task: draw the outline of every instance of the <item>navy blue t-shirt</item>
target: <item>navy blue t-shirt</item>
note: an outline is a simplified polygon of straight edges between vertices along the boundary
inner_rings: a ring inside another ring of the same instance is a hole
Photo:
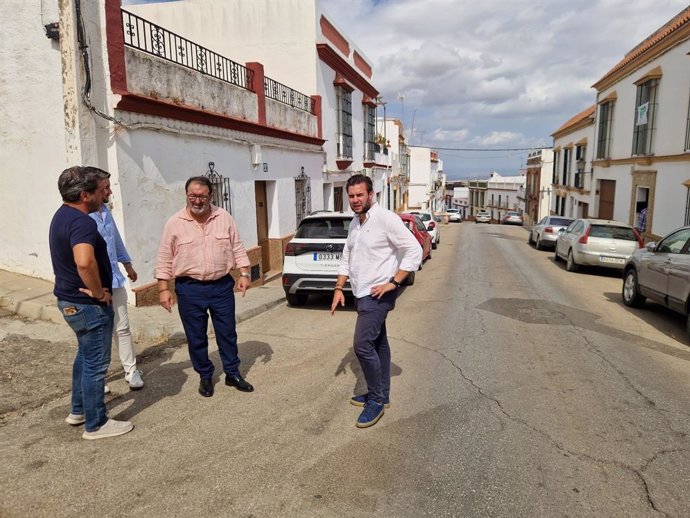
[[[58,299],[79,304],[102,304],[95,299],[78,290],[86,287],[78,273],[77,267],[74,260],[73,249],[75,245],[85,243],[93,246],[97,263],[102,287],[112,290],[112,272],[108,255],[106,242],[99,233],[96,222],[86,214],[75,208],[63,204],[55,214],[50,225],[49,238],[49,243],[53,268],[55,276],[55,283],[54,294]]]

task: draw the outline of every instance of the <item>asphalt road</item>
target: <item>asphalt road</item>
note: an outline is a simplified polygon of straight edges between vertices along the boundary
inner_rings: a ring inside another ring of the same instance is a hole
[[[108,404],[111,417],[131,419],[137,427],[126,436],[94,442],[81,440],[81,431],[62,422],[69,409],[67,395],[6,419],[1,425],[0,516],[74,516],[97,513],[104,516],[506,516],[688,516],[690,508],[690,351],[682,319],[651,304],[637,311],[620,305],[621,279],[604,271],[570,274],[548,254],[527,246],[525,229],[465,223],[443,226],[441,243],[410,288],[405,288],[387,322],[393,353],[392,407],[375,427],[363,431],[353,426],[359,410],[346,402],[350,395],[363,389],[363,380],[350,346],[355,315],[351,307],[329,315],[329,299],[315,300],[304,309],[281,306],[238,326],[243,371],[258,390],[247,395],[218,383],[214,398],[201,398],[184,346],[163,347],[142,364],[148,386],[140,392],[128,392],[120,379]]]

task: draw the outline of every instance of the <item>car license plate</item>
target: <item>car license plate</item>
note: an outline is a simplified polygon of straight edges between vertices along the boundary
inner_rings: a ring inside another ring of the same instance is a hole
[[[321,253],[313,252],[313,261],[340,261],[343,254],[337,253]]]
[[[624,264],[625,260],[621,258],[617,258],[604,256],[600,256],[600,262],[616,264]]]

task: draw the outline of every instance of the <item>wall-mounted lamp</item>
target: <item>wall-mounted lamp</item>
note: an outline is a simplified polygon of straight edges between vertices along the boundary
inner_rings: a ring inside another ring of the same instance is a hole
[[[580,158],[576,160],[576,167],[577,171],[581,173],[584,172],[586,165],[586,161],[584,158]]]
[[[59,41],[59,22],[54,22],[44,25],[46,37],[52,40]]]
[[[261,146],[258,144],[253,144],[251,147],[251,163],[253,167],[257,167],[262,164],[263,160],[262,159],[262,155]]]

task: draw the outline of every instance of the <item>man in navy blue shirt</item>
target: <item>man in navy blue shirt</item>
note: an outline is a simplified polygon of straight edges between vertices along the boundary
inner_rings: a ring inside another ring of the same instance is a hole
[[[134,429],[132,423],[108,419],[104,398],[105,375],[109,366],[113,329],[113,310],[111,306],[112,274],[106,243],[100,235],[95,221],[88,216],[89,212],[97,210],[110,195],[110,174],[98,168],[74,166],[63,171],[58,180],[58,187],[64,203],[56,212],[50,225],[49,242],[55,280],[54,294],[57,298],[57,304],[65,319],[77,336],[78,347],[73,366],[71,412],[65,421],[74,426],[86,424],[82,438],[91,440],[121,435]]]

